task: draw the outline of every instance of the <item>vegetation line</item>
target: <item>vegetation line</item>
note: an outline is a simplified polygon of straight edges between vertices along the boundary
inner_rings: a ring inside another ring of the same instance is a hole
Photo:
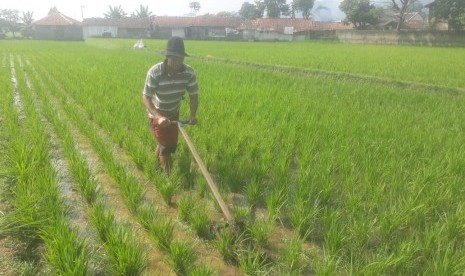
[[[40,88],[40,96],[43,104],[48,107],[45,108],[47,117],[52,121],[58,133],[64,144],[67,154],[71,161],[71,169],[76,180],[80,185],[79,189],[89,205],[89,214],[91,221],[108,253],[108,258],[110,262],[110,272],[117,274],[134,275],[140,275],[144,271],[147,262],[143,248],[128,225],[118,222],[113,211],[111,211],[117,207],[110,204],[102,186],[103,183],[98,183],[91,171],[91,166],[85,155],[76,140],[76,133],[72,132],[67,124],[62,121],[67,121],[62,112],[56,113],[56,106],[52,107],[52,102],[44,90],[48,89],[38,75],[33,67],[35,81]]]
[[[149,179],[151,175],[147,175],[141,179],[141,174],[137,174],[137,165],[126,157],[124,152],[118,151],[119,146],[115,144],[111,144],[111,140],[102,128],[96,124],[91,120],[85,120],[89,117],[78,103],[76,103],[72,97],[65,97],[65,92],[60,83],[56,82],[43,66],[39,66],[42,73],[51,83],[50,87],[55,86],[54,92],[48,96],[54,102],[56,107],[62,110],[59,106],[63,106],[67,113],[59,112],[66,117],[70,117],[76,123],[102,158],[102,164],[107,168],[109,175],[114,178],[118,186],[122,191],[122,196],[125,200],[127,207],[159,245],[160,249],[165,250],[169,250],[169,257],[176,258],[171,250],[170,246],[171,240],[166,244],[160,245],[160,238],[157,233],[160,221],[170,221],[170,225],[174,226],[174,220],[170,217],[163,216],[163,212],[169,213],[168,206],[153,205],[161,199],[151,191],[145,191],[143,183],[154,182]],[[213,248],[203,248],[202,254],[207,260],[210,259],[220,258],[212,252]],[[198,245],[194,237],[190,237],[187,231],[181,231],[184,239],[188,239],[190,243]],[[164,179],[161,177],[157,177],[157,183]],[[179,221],[181,228],[186,228]],[[199,264],[194,266],[200,267],[203,265]],[[35,68],[31,64],[30,68]],[[186,243],[184,246],[190,246]]]
[[[7,124],[11,139],[7,154],[11,167],[13,197],[11,201],[13,206],[16,210],[15,215],[8,218],[11,222],[11,227],[17,228],[17,235],[22,236],[31,244],[31,249],[37,248],[43,243],[45,247],[45,252],[37,253],[41,256],[45,257],[50,270],[56,274],[86,275],[88,267],[88,254],[84,240],[79,237],[77,232],[70,224],[65,216],[67,209],[58,191],[56,175],[52,167],[50,154],[51,146],[49,138],[41,121],[39,112],[35,107],[22,70],[11,71],[18,74],[13,77],[16,81],[14,93],[21,93],[21,104],[25,114],[24,118],[19,118],[20,114],[17,108],[10,109],[6,114],[9,124]],[[19,129],[13,124],[18,120],[24,120]],[[13,66],[15,62],[10,54],[10,61]]]
[[[77,190],[73,189],[73,185],[77,185],[73,180],[71,175],[69,162],[65,156],[65,150],[62,146],[63,142],[59,141],[58,135],[54,129],[50,120],[46,117],[43,104],[38,97],[36,89],[31,82],[27,72],[24,72],[24,76],[28,90],[31,94],[34,106],[38,112],[40,119],[44,126],[45,130],[49,137],[50,145],[50,161],[55,173],[57,181],[57,186],[67,212],[65,216],[69,221],[73,228],[77,230],[79,236],[87,241],[91,241],[87,245],[93,252],[102,251],[101,245],[96,242],[97,233],[93,228],[89,227],[90,219],[84,207],[84,203]],[[98,264],[106,261],[100,256],[95,256],[89,259],[89,272],[93,274],[98,274],[101,269]]]
[[[214,57],[204,56],[195,56],[191,57],[206,61],[244,66],[281,72],[292,73],[334,78],[339,80],[364,81],[385,85],[394,85],[401,88],[409,88],[419,90],[425,90],[433,92],[439,92],[457,95],[461,93],[465,93],[465,89],[456,87],[451,87],[417,82],[400,80],[396,79],[358,74],[323,70],[319,69],[305,68],[290,66],[258,63]]]

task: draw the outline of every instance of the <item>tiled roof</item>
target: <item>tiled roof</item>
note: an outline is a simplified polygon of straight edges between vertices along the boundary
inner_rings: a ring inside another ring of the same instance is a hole
[[[351,29],[354,27],[351,25],[347,25],[341,22],[323,22],[306,19],[278,18],[280,19],[263,18],[247,21],[241,24],[240,29],[245,30],[272,31],[280,33],[284,32],[285,27],[293,27],[293,31],[294,33],[306,31],[317,30],[342,30]]]
[[[238,28],[241,22],[240,18],[236,17],[223,17],[208,15],[202,15],[204,16],[191,17],[169,16],[158,16],[150,18],[127,18],[117,19],[95,18],[87,18],[82,22],[83,26],[114,26],[122,28],[148,28],[152,22],[153,27],[154,26],[170,28],[183,28],[195,26],[198,27],[225,27]]]
[[[134,29],[144,29],[149,27],[150,25],[151,19],[149,18],[133,18],[129,17],[129,18],[114,19],[100,18],[88,18],[84,19],[82,25],[85,26],[113,26],[121,28]]]
[[[306,19],[279,18],[261,18],[253,20],[247,21],[241,24],[240,29],[247,30],[273,31],[283,33],[285,27],[294,27],[294,32],[299,32],[313,29],[312,28],[312,20]]]
[[[63,14],[59,13],[52,13],[41,19],[37,20],[33,22],[34,25],[47,26],[62,26],[77,25],[81,25],[81,22],[78,21]]]
[[[192,26],[192,17],[188,17],[170,16],[156,16],[153,20],[152,22],[153,26],[163,27],[167,27],[182,28]]]
[[[239,27],[241,23],[241,19],[238,17],[224,17],[209,15],[204,15],[202,16],[193,17],[192,20],[192,26],[203,27],[228,27],[235,28]]]
[[[162,16],[158,16],[153,19],[153,25],[161,27],[173,27],[177,28],[192,27],[227,27],[238,28],[241,22],[241,19],[237,17],[224,17],[209,15],[202,15],[204,16],[188,17],[184,17]]]
[[[352,24],[348,24],[341,22],[328,22],[314,21],[313,28],[312,30],[349,30],[353,29],[353,25]]]

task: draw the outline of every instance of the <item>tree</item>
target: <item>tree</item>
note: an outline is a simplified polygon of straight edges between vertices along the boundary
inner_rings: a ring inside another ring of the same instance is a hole
[[[126,18],[127,16],[126,12],[123,10],[121,6],[113,6],[109,5],[109,10],[108,12],[104,14],[104,17],[108,19],[115,19]]]
[[[14,34],[20,30],[21,26],[19,23],[20,18],[19,17],[19,11],[14,9],[1,9],[0,12],[0,17],[2,24],[2,28],[4,28],[11,32],[14,39],[16,36]]]
[[[413,10],[414,5],[417,0],[391,0],[391,8],[397,15],[397,31],[400,31],[405,21],[405,18],[407,14]]]
[[[146,6],[140,5],[139,10],[135,10],[131,17],[140,18],[148,18],[153,15],[151,11],[149,11],[148,6]]]
[[[299,11],[303,13],[302,14],[303,18],[308,19],[310,18],[312,9],[314,4],[314,0],[293,0],[291,5],[292,7],[293,13],[292,11],[293,15],[295,11]]]
[[[232,12],[224,11],[220,11],[222,12],[218,12],[216,15],[216,16],[221,17],[236,17],[238,16],[237,12]]]
[[[465,1],[461,0],[437,0],[430,4],[432,13],[431,16],[436,19],[433,23],[433,25],[439,20],[447,20],[448,24],[448,28],[452,30],[460,30],[465,28]]]
[[[382,9],[376,7],[372,4],[370,4],[370,0],[343,0],[339,7],[346,15],[346,21],[351,22],[355,28],[360,29],[365,29],[369,25],[374,25],[378,22],[382,12]]]
[[[189,5],[189,7],[195,14],[200,10],[201,6],[199,2],[190,2]]]
[[[242,19],[248,20],[252,20],[254,19],[263,17],[263,8],[261,11],[259,8],[256,4],[252,4],[248,2],[244,2],[242,5],[240,11],[239,9],[239,14]]]
[[[286,2],[286,0],[263,0],[263,2],[267,12],[267,16],[271,18],[278,18],[282,15],[289,15],[291,11],[290,12],[290,7]]]
[[[59,13],[60,13],[56,7],[55,6],[53,7],[49,10],[48,15]]]
[[[23,37],[28,38],[29,38],[32,36],[33,32],[32,24],[34,20],[33,17],[33,12],[28,11],[27,13],[22,12],[22,17],[20,18],[23,24],[21,32],[22,32]]]

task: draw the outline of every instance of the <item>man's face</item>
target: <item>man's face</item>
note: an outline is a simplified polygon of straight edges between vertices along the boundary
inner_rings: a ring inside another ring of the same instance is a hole
[[[169,70],[173,72],[178,71],[180,70],[183,64],[184,59],[183,57],[173,56],[167,56],[167,63]]]

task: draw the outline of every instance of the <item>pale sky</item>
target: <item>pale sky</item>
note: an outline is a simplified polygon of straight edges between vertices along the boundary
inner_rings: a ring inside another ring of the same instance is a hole
[[[34,11],[33,18],[36,20],[46,16],[51,7],[55,7],[61,12],[66,15],[77,20],[82,21],[82,13],[84,18],[97,17],[102,17],[109,9],[109,5],[114,6],[121,6],[124,11],[130,16],[135,10],[139,10],[139,5],[148,6],[152,14],[160,16],[164,15],[175,16],[179,16],[186,15],[192,11],[189,8],[189,3],[195,1],[199,2],[201,7],[197,15],[202,15],[208,13],[215,14],[221,11],[239,11],[243,3],[247,1],[252,4],[254,0],[157,0],[153,1],[141,0],[133,0],[47,0],[0,0],[0,8],[18,9],[20,12]],[[315,0],[314,9],[320,4],[328,7],[332,7],[331,15],[337,17],[341,13],[336,9],[341,0]]]

